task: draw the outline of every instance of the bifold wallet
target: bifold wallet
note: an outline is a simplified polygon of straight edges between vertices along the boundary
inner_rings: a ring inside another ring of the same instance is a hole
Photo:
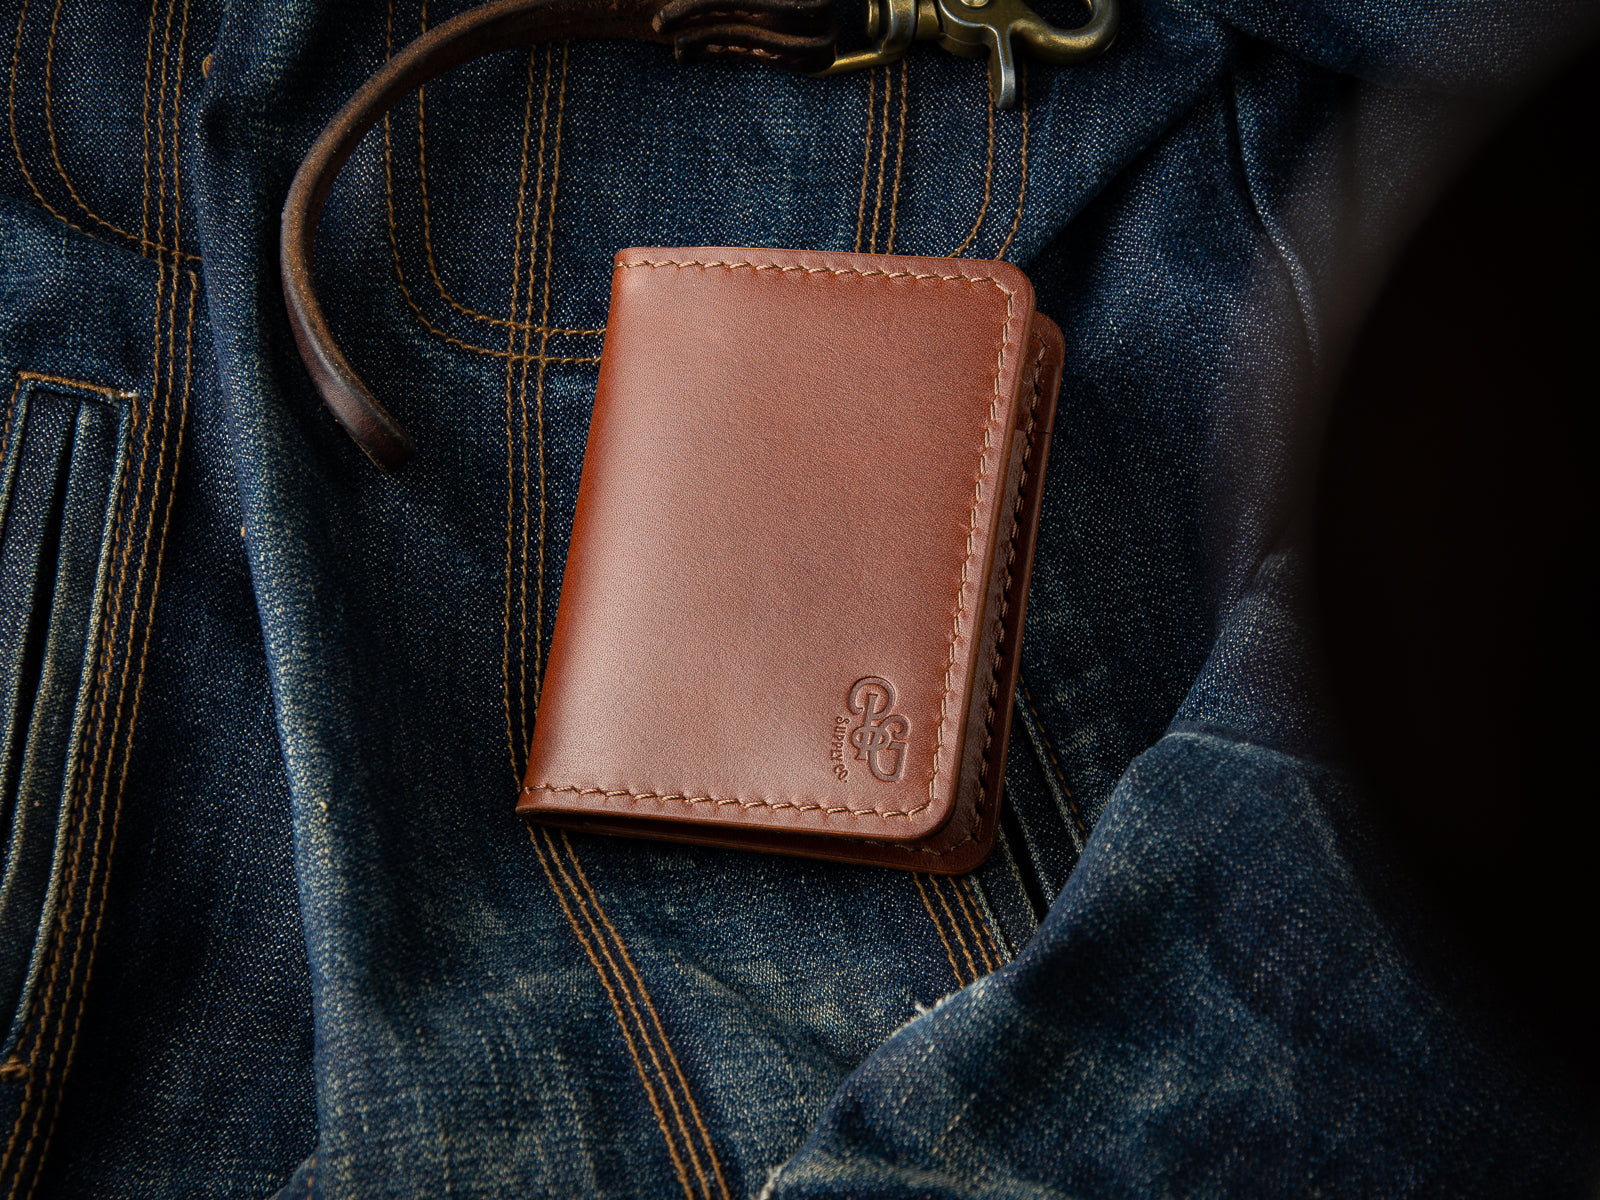
[[[729,248],[629,249],[616,256],[612,299],[567,563],[518,811],[530,820],[572,828],[946,873],[966,872],[985,859],[995,840],[1025,601],[1063,355],[1061,332],[1035,310],[1032,286],[1005,262]]]

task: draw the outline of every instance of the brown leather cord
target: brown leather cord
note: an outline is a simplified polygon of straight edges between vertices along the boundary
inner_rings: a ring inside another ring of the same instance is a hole
[[[314,243],[322,206],[344,164],[364,136],[399,100],[457,65],[506,48],[568,38],[619,38],[671,44],[681,61],[718,56],[743,57],[803,71],[827,67],[834,54],[833,0],[572,0],[495,0],[434,27],[395,55],[360,88],[323,129],[297,170],[283,209],[280,232],[280,271],[291,328],[314,384],[334,416],[376,465],[391,472],[404,464],[415,450],[409,435],[371,393],[338,346],[315,293],[312,268]]]

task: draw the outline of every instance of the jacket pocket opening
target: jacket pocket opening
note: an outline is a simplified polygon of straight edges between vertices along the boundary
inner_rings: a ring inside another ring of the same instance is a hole
[[[0,1059],[7,1058],[20,1030],[54,911],[63,835],[70,806],[71,766],[92,681],[90,675],[111,536],[111,509],[122,464],[128,410],[122,396],[85,384],[81,391],[69,381],[36,381],[23,376],[11,416],[0,489],[0,856],[0,1013],[12,1016]]]

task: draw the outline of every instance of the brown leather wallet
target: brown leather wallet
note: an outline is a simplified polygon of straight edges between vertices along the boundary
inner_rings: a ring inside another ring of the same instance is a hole
[[[1060,330],[1038,313],[1027,277],[1005,262],[770,250],[702,248],[625,250],[616,257],[611,308],[563,587],[518,811],[532,820],[574,828],[948,873],[966,872],[984,860],[994,842],[1028,580],[1063,353]]]

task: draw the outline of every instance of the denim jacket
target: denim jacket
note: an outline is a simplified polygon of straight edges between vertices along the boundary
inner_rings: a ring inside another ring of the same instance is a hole
[[[416,1196],[867,1197],[1583,1195],[1596,1176],[1594,1132],[1571,1095],[1525,1060],[1463,966],[1437,943],[1364,819],[1329,729],[1303,613],[1305,569],[1290,526],[1316,380],[1342,337],[1336,299],[1403,231],[1462,100],[1516,84],[1579,19],[1573,5],[1329,0],[1126,0],[1114,47],[1078,67],[1027,66],[1016,108],[990,109],[982,64],[919,49],[896,65],[820,80],[741,63],[676,64],[660,46],[578,41],[496,53],[406,99],[361,145],[329,199],[316,259],[322,300],[353,362],[417,439],[418,457],[394,477],[375,472],[319,405],[290,337],[276,277],[276,221],[291,174],[319,128],[387,54],[469,1],[6,0],[8,146],[0,196],[0,487],[0,845],[0,1196]],[[1028,271],[1068,347],[1025,639],[1000,847],[977,873],[950,878],[524,828],[512,812],[550,641],[617,248],[700,243],[1008,258]]]

